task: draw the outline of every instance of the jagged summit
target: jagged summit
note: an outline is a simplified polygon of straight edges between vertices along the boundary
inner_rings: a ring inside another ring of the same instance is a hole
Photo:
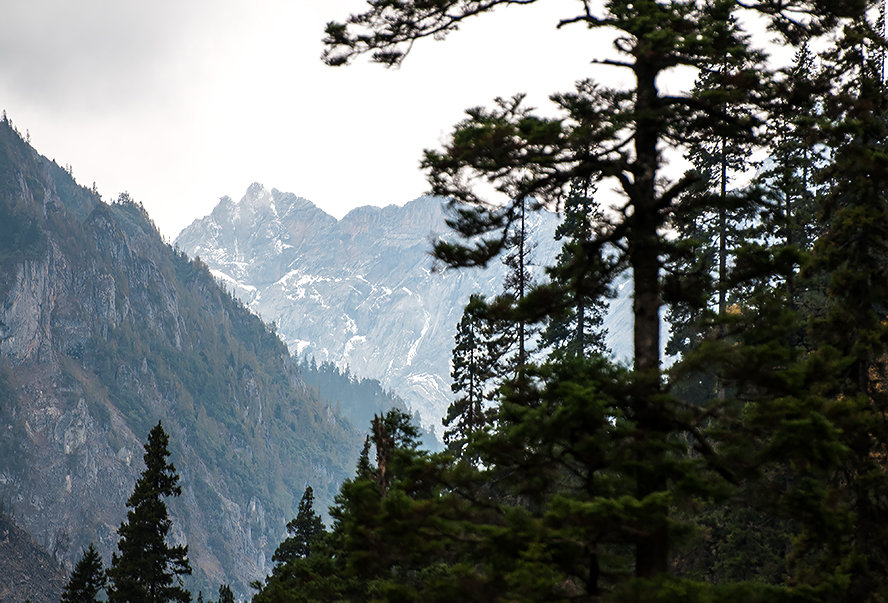
[[[239,211],[224,197],[210,215],[195,222],[180,234],[175,243],[188,254],[200,256],[222,282],[256,313],[276,326],[293,354],[331,362],[362,377],[376,378],[407,401],[411,408],[420,412],[425,424],[441,433],[441,419],[452,398],[449,364],[455,329],[470,294],[495,295],[501,291],[506,268],[494,260],[488,268],[438,271],[430,252],[433,240],[449,233],[443,199],[423,195],[403,205],[356,207],[338,221],[306,199],[253,184],[243,199],[271,199],[274,205],[251,205],[253,212]],[[553,239],[558,216],[544,211],[529,215],[535,274],[544,279],[544,266],[553,264],[562,243]],[[608,345],[620,359],[631,354],[631,287],[620,284],[608,318]]]
[[[261,183],[255,182],[248,187],[245,195],[244,200],[252,200],[262,198],[270,198],[270,193]]]
[[[435,271],[430,242],[448,231],[441,199],[424,195],[403,205],[357,207],[338,220],[295,195],[252,185],[243,200],[272,198],[273,203],[262,207],[251,200],[253,212],[235,212],[224,198],[210,215],[191,224],[175,241],[188,254],[199,255],[233,292],[266,321],[274,321],[292,353],[331,362],[362,377],[376,378],[403,397],[412,408],[419,411],[425,424],[441,431],[440,420],[451,400],[449,365],[454,330],[469,295],[479,291],[494,294],[500,291],[504,268],[496,262],[488,270]],[[558,218],[551,214],[536,214],[533,218],[538,245],[535,254],[543,264],[552,261],[558,247],[552,236]]]

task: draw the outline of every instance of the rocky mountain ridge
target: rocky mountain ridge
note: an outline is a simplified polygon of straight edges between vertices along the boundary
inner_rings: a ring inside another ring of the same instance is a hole
[[[6,121],[0,122],[0,503],[44,550],[59,551],[59,559],[69,570],[91,540],[108,563],[117,541],[116,531],[126,513],[125,503],[143,466],[141,446],[151,426],[161,419],[171,439],[172,461],[180,471],[183,495],[169,501],[175,542],[187,544],[195,574],[190,587],[214,593],[220,583],[229,583],[241,599],[250,593],[249,584],[270,572],[270,557],[292,519],[306,484],[314,487],[321,510],[330,502],[343,478],[351,474],[363,436],[305,383],[282,341],[254,315],[219,286],[206,267],[165,244],[141,206],[125,197],[110,205],[74,182],[69,173],[36,153]],[[35,571],[32,588],[46,578]],[[29,596],[28,590],[14,594],[20,602]]]
[[[497,261],[485,269],[439,270],[430,254],[432,240],[448,234],[444,204],[440,198],[422,197],[400,206],[355,208],[339,221],[305,199],[253,183],[239,202],[224,196],[211,214],[190,224],[174,241],[177,247],[193,257],[199,257],[234,294],[266,321],[273,322],[294,355],[332,362],[362,377],[376,378],[399,395],[421,415],[424,423],[442,434],[441,418],[452,399],[449,361],[456,327],[470,294],[481,293],[490,296],[500,293],[506,269]],[[545,279],[544,267],[553,263],[562,244],[553,238],[559,217],[543,210],[529,215],[533,270],[537,278]],[[627,318],[631,305],[625,283],[612,303],[608,321],[608,344],[619,357],[631,350]]]

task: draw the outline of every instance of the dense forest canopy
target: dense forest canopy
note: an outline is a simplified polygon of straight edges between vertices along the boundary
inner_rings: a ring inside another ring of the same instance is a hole
[[[472,300],[459,326],[453,364],[457,401],[447,416],[449,451],[433,455],[420,451],[404,416],[377,417],[354,478],[344,484],[332,510],[332,530],[316,537],[310,553],[280,565],[255,600],[630,600],[634,601],[813,600],[878,601],[888,596],[888,486],[885,373],[888,338],[888,90],[885,83],[884,11],[869,1],[613,0],[581,3],[557,25],[615,33],[614,55],[589,59],[631,73],[633,85],[619,89],[589,78],[551,96],[559,114],[546,118],[525,105],[520,94],[468,111],[442,149],[426,151],[423,162],[433,192],[453,200],[452,226],[465,242],[436,244],[435,255],[454,268],[482,265],[519,244],[524,215],[543,204],[569,209],[574,226],[549,282]],[[465,21],[501,8],[515,10],[535,0],[369,0],[363,12],[327,25],[325,61],[340,66],[365,55],[384,65],[398,65],[423,38],[446,38]],[[617,276],[629,272],[634,280],[634,354],[631,366],[616,366],[601,348],[584,343],[601,340],[596,306]],[[767,21],[772,36],[795,51],[792,65],[773,65],[763,47],[769,42],[743,28],[753,18]],[[664,92],[663,82],[681,68],[697,73],[695,86],[683,93]],[[669,349],[678,361],[663,369],[659,313],[671,318]],[[601,211],[595,192],[616,185],[622,200],[613,211]],[[690,167],[681,174],[666,165],[667,154],[684,156]],[[495,204],[482,193],[492,188],[513,202]],[[534,324],[547,336],[513,336]],[[748,184],[738,178],[749,171],[758,175]]]
[[[589,60],[631,74],[631,85],[621,89],[580,73],[574,90],[552,93],[555,115],[537,113],[519,93],[468,111],[441,149],[426,151],[422,160],[433,193],[451,200],[451,228],[463,238],[435,243],[434,255],[451,269],[471,269],[502,257],[510,272],[503,292],[473,295],[459,322],[452,357],[454,402],[445,418],[446,450],[433,453],[420,448],[420,433],[400,406],[374,415],[353,476],[343,483],[324,527],[309,485],[253,601],[488,600],[543,601],[883,601],[888,599],[888,98],[884,4],[870,0],[578,0],[558,25],[614,34],[614,54]],[[368,0],[364,11],[327,25],[325,62],[343,66],[365,55],[386,66],[400,65],[414,44],[449,36],[465,21],[537,0]],[[615,363],[604,346],[602,312],[617,278],[632,278],[634,355],[629,364]],[[544,283],[529,278],[526,216],[545,207],[559,207],[565,218],[556,235],[564,246]],[[110,576],[113,599],[130,576],[121,569],[140,503],[180,492],[158,424],[151,449],[165,482],[150,488],[140,479]],[[68,593],[107,588],[91,546]],[[356,385],[330,366],[304,368],[318,388],[339,389]],[[669,93],[663,83],[681,69],[696,74],[693,88]],[[793,49],[793,61],[777,66],[767,54],[774,40]],[[38,253],[45,242],[30,234],[26,218],[11,231],[32,238],[22,253]],[[598,191],[618,191],[618,205],[604,207]],[[752,21],[768,23],[770,39],[746,29]],[[162,600],[189,600],[189,594],[177,587]],[[377,401],[387,396],[373,383],[361,382]],[[157,532],[164,543],[168,527],[164,507]],[[688,168],[679,172],[667,157],[682,157]],[[219,600],[234,599],[227,585],[221,585]],[[669,334],[660,332],[663,313],[672,325]],[[663,340],[674,362],[664,364]],[[489,190],[510,201],[492,202]]]

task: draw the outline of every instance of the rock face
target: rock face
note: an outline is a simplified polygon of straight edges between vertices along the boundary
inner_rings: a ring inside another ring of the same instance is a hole
[[[200,258],[243,302],[266,320],[274,321],[293,354],[331,362],[359,376],[375,378],[404,398],[411,408],[420,412],[424,423],[441,430],[440,420],[451,400],[449,359],[456,327],[469,296],[474,292],[499,293],[505,270],[498,261],[486,270],[436,271],[430,242],[447,231],[441,200],[427,196],[399,206],[357,208],[338,221],[307,200],[254,183],[238,203],[224,197],[210,215],[189,225],[176,240],[176,245],[191,256]],[[550,260],[557,254],[552,236],[558,218],[551,214],[534,214],[532,229],[538,242],[534,257]]]
[[[60,600],[65,584],[65,575],[52,556],[44,550],[23,530],[19,527],[7,516],[0,512],[0,565],[3,569],[0,579],[0,603],[19,603],[24,600],[23,593],[27,593],[27,598],[33,603],[56,603]],[[40,581],[34,580],[35,575],[40,576]]]
[[[248,584],[269,574],[271,554],[285,535],[285,523],[294,516],[305,485],[312,484],[321,505],[330,501],[342,479],[351,473],[362,441],[358,433],[304,383],[285,346],[268,327],[219,286],[206,267],[165,244],[141,207],[126,199],[109,206],[75,183],[69,174],[31,149],[6,122],[0,122],[0,503],[35,540],[70,569],[91,540],[108,563],[117,541],[116,530],[126,515],[125,503],[143,466],[143,440],[159,419],[171,437],[172,461],[180,471],[183,496],[169,501],[175,541],[187,543],[195,574],[192,586],[212,593],[228,582],[242,598],[250,592]],[[28,590],[15,593],[18,601],[29,597]],[[34,572],[33,589],[45,578]]]

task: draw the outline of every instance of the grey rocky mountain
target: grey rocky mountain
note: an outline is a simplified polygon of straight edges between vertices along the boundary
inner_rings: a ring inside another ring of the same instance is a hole
[[[230,583],[241,600],[251,592],[249,584],[271,572],[271,554],[286,534],[286,522],[295,517],[300,494],[312,484],[321,510],[331,502],[342,480],[352,473],[363,437],[306,383],[283,343],[252,313],[218,286],[206,267],[167,246],[141,207],[125,197],[110,205],[74,182],[68,172],[37,154],[7,122],[0,119],[0,509],[68,571],[92,541],[107,564],[117,544],[117,529],[127,514],[125,504],[143,467],[141,447],[150,428],[160,419],[170,436],[171,459],[181,474],[182,496],[169,501],[174,543],[187,544],[194,573],[186,585],[212,593],[220,583]],[[47,600],[46,585],[60,591],[56,571],[35,554],[0,554],[0,600]],[[8,530],[0,523],[0,541]]]
[[[454,334],[464,306],[472,292],[493,296],[501,291],[506,267],[495,261],[487,269],[438,270],[430,253],[432,240],[447,233],[444,204],[440,198],[421,197],[402,206],[358,207],[338,221],[305,199],[253,183],[239,202],[225,196],[210,214],[184,229],[174,244],[192,257],[198,257],[250,308],[267,321],[273,321],[293,354],[332,362],[360,376],[378,379],[420,413],[424,423],[441,433],[440,420],[452,399],[449,363]],[[543,266],[553,263],[561,244],[553,239],[558,216],[548,212],[531,213],[530,224],[535,274],[544,279]],[[622,291],[612,305],[608,343],[618,356],[627,353],[628,297]]]

